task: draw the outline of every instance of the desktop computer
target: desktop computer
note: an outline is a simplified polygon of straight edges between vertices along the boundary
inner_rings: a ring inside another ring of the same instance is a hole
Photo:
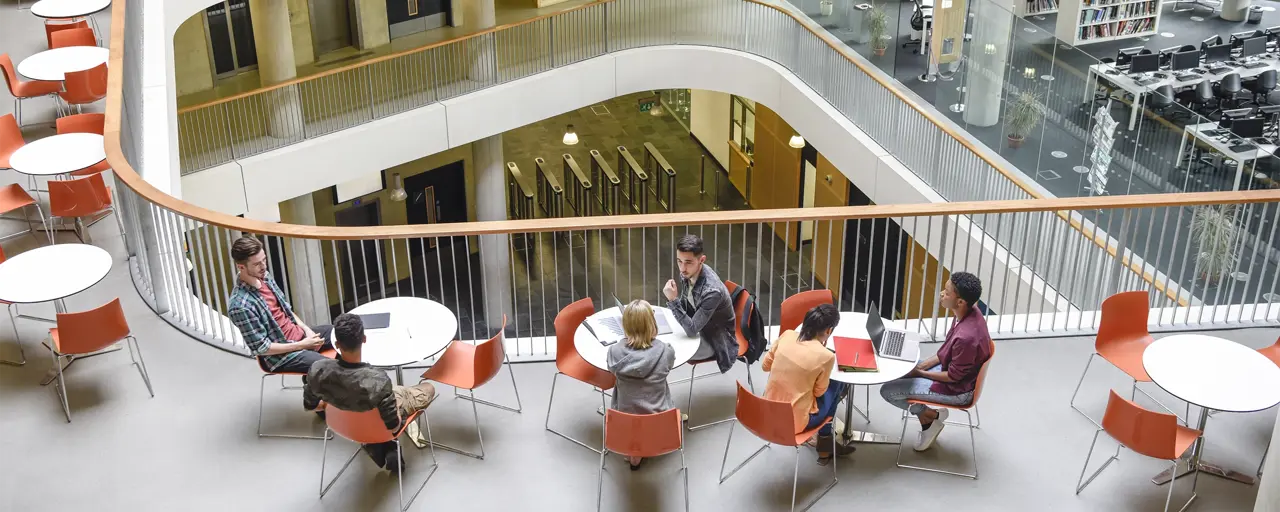
[[[1133,56],[1138,55],[1143,49],[1143,47],[1135,47],[1131,48],[1126,48],[1118,50],[1116,61],[1115,63],[1117,68],[1123,68],[1129,66]]]
[[[1210,37],[1203,40],[1201,46],[1200,45],[1201,50],[1204,50],[1211,46],[1214,46],[1223,44],[1221,36],[1215,35]]]
[[[1191,51],[1177,52],[1173,54],[1171,59],[1170,70],[1175,72],[1189,70],[1197,67],[1200,62],[1201,52],[1196,49]]]
[[[1205,62],[1208,63],[1220,62],[1230,60],[1232,47],[1228,44],[1209,45],[1204,51]]]
[[[1173,54],[1179,51],[1181,47],[1179,46],[1162,49],[1158,52],[1160,59],[1159,66],[1162,68],[1169,67]]]
[[[1236,136],[1242,139],[1251,139],[1263,136],[1264,122],[1264,118],[1260,117],[1246,117],[1244,118],[1236,119],[1232,121],[1230,131]]]
[[[1146,73],[1152,73],[1159,70],[1160,54],[1140,54],[1132,56],[1129,71],[1130,74]]]
[[[1241,57],[1246,58],[1264,54],[1266,53],[1266,44],[1267,38],[1265,35],[1260,37],[1252,37],[1243,41],[1241,47]]]
[[[1244,40],[1255,37],[1259,31],[1245,31],[1231,34],[1229,40],[1229,44],[1234,48],[1240,48],[1242,45]]]

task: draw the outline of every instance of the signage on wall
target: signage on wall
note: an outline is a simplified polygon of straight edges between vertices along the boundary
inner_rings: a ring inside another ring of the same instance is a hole
[[[659,97],[655,95],[650,97],[642,98],[638,100],[638,106],[640,112],[647,112],[651,110],[655,104],[659,101]]]

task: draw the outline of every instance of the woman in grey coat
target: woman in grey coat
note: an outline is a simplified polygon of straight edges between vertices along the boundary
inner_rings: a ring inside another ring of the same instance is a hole
[[[625,342],[612,345],[608,351],[607,362],[609,370],[617,377],[611,408],[630,414],[652,414],[675,408],[667,380],[675,359],[674,350],[667,344],[656,338],[657,328],[652,307],[646,301],[636,300],[624,307],[622,318],[623,329],[626,336]],[[640,466],[641,458],[630,458],[632,471]]]

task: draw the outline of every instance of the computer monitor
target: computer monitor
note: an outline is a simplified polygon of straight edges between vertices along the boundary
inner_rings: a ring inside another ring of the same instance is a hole
[[[1258,113],[1269,116],[1273,116],[1280,113],[1280,105],[1265,105],[1258,108]]]
[[[1233,134],[1241,138],[1246,138],[1261,137],[1263,133],[1265,123],[1263,118],[1259,117],[1247,117],[1236,119],[1232,122],[1230,129]]]
[[[1180,71],[1192,69],[1199,65],[1201,52],[1197,50],[1174,53],[1171,60],[1171,71]]]
[[[1178,46],[1162,49],[1159,51],[1160,59],[1159,66],[1163,68],[1169,66],[1173,54],[1179,51],[1181,47]]]
[[[1241,57],[1250,57],[1265,54],[1266,52],[1266,42],[1267,38],[1264,36],[1262,37],[1254,37],[1243,40]]]
[[[1254,31],[1246,31],[1244,32],[1239,32],[1231,34],[1229,40],[1229,44],[1234,48],[1240,48],[1242,45],[1244,40],[1254,37]]]
[[[1273,43],[1280,42],[1280,26],[1276,26],[1265,29],[1264,33],[1265,33],[1269,41]]]
[[[1160,54],[1140,54],[1132,56],[1131,64],[1129,70],[1130,73],[1145,73],[1154,72],[1159,70]]]
[[[1220,119],[1218,124],[1221,129],[1230,129],[1234,120],[1249,116],[1253,111],[1253,107],[1246,107],[1237,109],[1225,110],[1221,112]]]
[[[1214,35],[1202,41],[1201,47],[1202,51],[1208,47],[1222,44],[1222,38],[1218,35]]]
[[[1206,63],[1219,62],[1229,60],[1231,57],[1231,46],[1228,44],[1219,44],[1207,47],[1204,52],[1204,59]]]
[[[1126,48],[1118,50],[1116,61],[1116,67],[1124,67],[1129,65],[1134,55],[1138,55],[1143,49],[1143,47],[1135,47],[1131,48]]]

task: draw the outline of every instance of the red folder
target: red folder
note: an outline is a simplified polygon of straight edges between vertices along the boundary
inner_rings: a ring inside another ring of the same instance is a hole
[[[870,339],[865,339],[841,337],[833,337],[837,361],[838,370],[846,372],[873,372],[878,371],[874,348]]]

